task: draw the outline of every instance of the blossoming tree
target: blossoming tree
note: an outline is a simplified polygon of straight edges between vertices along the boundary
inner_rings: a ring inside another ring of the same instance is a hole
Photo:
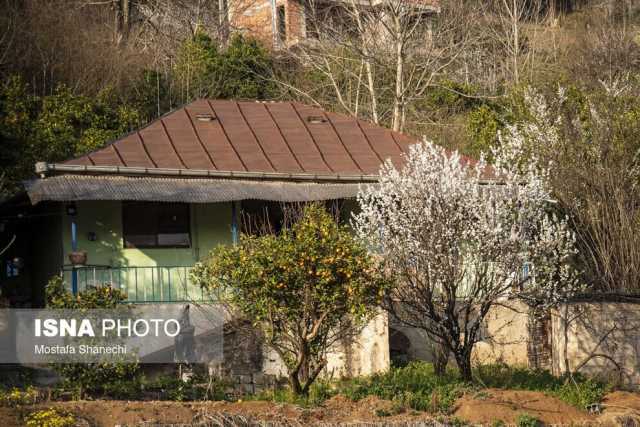
[[[570,261],[575,252],[573,234],[568,228],[566,219],[553,212],[552,198],[546,183],[548,174],[533,157],[526,162],[521,161],[523,141],[515,128],[510,138],[503,138],[501,148],[494,153],[494,161],[491,167],[482,160],[475,162],[427,142],[412,147],[401,169],[388,162],[382,166],[379,185],[364,188],[358,196],[361,210],[354,218],[355,230],[380,256],[380,268],[395,283],[386,291],[385,306],[399,322],[422,330],[454,358],[464,379],[471,380],[471,358],[473,346],[479,339],[483,321],[492,306],[512,298],[520,298],[532,303],[545,306],[559,302],[575,291],[578,283]]]

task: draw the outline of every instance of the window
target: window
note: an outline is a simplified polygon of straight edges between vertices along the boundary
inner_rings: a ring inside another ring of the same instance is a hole
[[[286,42],[286,21],[285,6],[277,6],[277,28],[280,42]]]
[[[140,202],[123,202],[123,236],[125,248],[182,247],[190,247],[190,217],[188,204],[174,203]]]

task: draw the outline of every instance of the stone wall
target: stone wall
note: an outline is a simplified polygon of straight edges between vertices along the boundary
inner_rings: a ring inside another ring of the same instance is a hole
[[[640,305],[636,304],[615,302],[591,302],[589,303],[574,303],[562,306],[552,312],[551,319],[553,348],[552,367],[553,374],[560,374],[566,371],[567,366],[571,370],[619,381],[626,385],[636,387],[640,386]]]

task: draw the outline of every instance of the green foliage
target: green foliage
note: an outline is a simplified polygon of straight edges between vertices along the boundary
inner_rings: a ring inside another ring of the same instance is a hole
[[[320,205],[311,205],[305,208],[302,218],[290,229],[285,229],[279,235],[271,234],[260,236],[242,235],[239,244],[234,246],[222,245],[213,250],[206,263],[197,265],[193,274],[196,281],[208,289],[228,291],[227,297],[247,318],[257,322],[274,319],[283,324],[301,319],[305,308],[305,299],[313,301],[315,309],[327,316],[327,328],[336,324],[348,313],[355,319],[366,318],[373,303],[377,302],[382,290],[380,282],[372,268],[371,259],[365,248],[358,243],[347,228],[338,225]]]
[[[62,160],[89,152],[101,147],[107,142],[140,125],[140,117],[138,112],[120,103],[110,90],[101,91],[96,97],[89,97],[74,95],[66,86],[59,86],[52,95],[42,98],[38,117],[34,125],[33,148],[40,156],[51,161]]]
[[[411,362],[407,366],[399,368],[392,368],[390,371],[362,378],[357,378],[343,383],[339,388],[339,392],[353,400],[360,400],[371,394],[383,399],[391,400],[406,408],[435,413],[449,413],[453,408],[455,402],[469,386],[459,380],[455,371],[449,369],[444,376],[436,376],[432,364],[421,362]]]
[[[107,285],[94,287],[89,287],[85,290],[81,291],[75,296],[68,291],[62,278],[56,275],[50,279],[45,288],[47,307],[61,309],[111,309],[115,308],[126,300],[127,296],[124,292],[120,290]]]
[[[530,415],[526,413],[523,413],[518,415],[516,422],[516,426],[519,427],[538,427],[542,426],[542,424],[540,420],[534,416]]]
[[[39,395],[38,391],[33,387],[30,386],[23,390],[15,387],[5,391],[5,390],[0,389],[0,406],[17,407],[15,406],[30,405],[35,404],[38,399]]]
[[[444,376],[436,376],[432,365],[424,362],[412,362],[405,367],[393,368],[387,372],[345,381],[339,384],[335,392],[342,394],[353,400],[360,400],[372,394],[382,399],[392,400],[401,407],[434,413],[448,414],[453,408],[456,400],[464,393],[484,388],[494,388],[538,391],[547,393],[581,409],[585,409],[586,405],[601,401],[607,388],[602,384],[575,374],[573,379],[555,377],[546,371],[533,371],[525,368],[509,367],[505,365],[485,365],[477,367],[474,371],[474,378],[478,379],[475,385],[465,383],[460,380],[455,369],[448,369]],[[475,395],[477,399],[484,394],[481,389]]]
[[[368,319],[382,294],[384,283],[376,273],[366,248],[356,241],[348,228],[337,224],[321,205],[313,204],[305,207],[299,219],[289,228],[283,229],[280,233],[257,236],[242,235],[238,245],[217,247],[205,262],[195,265],[192,274],[193,281],[221,296],[264,333],[268,345],[280,354],[291,375],[297,376],[303,364],[318,372],[324,365],[323,356],[329,345],[352,331],[354,326],[361,325]],[[316,379],[310,374],[306,388]]]
[[[92,97],[74,94],[67,86],[59,85],[51,95],[39,97],[32,94],[29,86],[21,78],[14,76],[5,81],[0,87],[0,138],[3,142],[3,148],[0,153],[0,167],[5,173],[6,187],[9,192],[17,191],[20,181],[33,175],[35,161],[59,161],[94,150],[120,135],[138,126],[141,120],[138,112],[120,101],[113,90],[104,90],[97,95]]]
[[[555,389],[552,394],[562,400],[580,409],[584,410],[588,405],[601,402],[604,396],[607,391],[607,387],[601,383],[592,379],[586,379],[580,378],[579,381],[573,381],[568,379],[560,386]]]
[[[280,388],[266,390],[255,395],[245,397],[250,400],[263,400],[281,403],[288,403],[297,405],[303,407],[316,407],[323,404],[325,401],[338,394],[338,390],[333,382],[325,380],[318,380],[312,384],[308,395],[301,395],[293,393],[292,390]]]
[[[202,97],[216,98],[251,99],[266,99],[271,97],[274,88],[268,79],[271,73],[272,65],[269,53],[257,40],[237,34],[232,37],[226,49],[220,49],[215,41],[202,31],[198,31],[192,38],[187,40],[181,47],[174,72],[176,81],[187,93],[187,100]]]
[[[467,130],[469,138],[468,148],[466,150],[467,154],[478,156],[480,152],[489,153],[492,147],[496,144],[497,140],[498,132],[503,126],[500,120],[498,113],[488,105],[484,104],[469,113],[467,120]]]
[[[433,87],[426,93],[424,101],[429,108],[440,111],[441,114],[453,114],[465,112],[477,106],[481,101],[475,96],[476,88],[451,80],[445,80],[438,85]]]
[[[564,381],[552,375],[549,371],[541,370],[533,370],[523,367],[514,367],[503,364],[489,364],[478,366],[475,370],[475,377],[483,384],[490,388],[496,388],[520,390],[531,390],[536,391],[549,390],[561,385]]]
[[[138,381],[139,367],[136,363],[100,363],[78,364],[54,364],[53,367],[63,378],[62,387],[72,391],[79,399],[86,393],[93,395],[127,394],[130,390],[135,390],[135,382]],[[59,309],[113,309],[126,300],[126,295],[120,290],[107,286],[90,287],[75,296],[68,292],[61,277],[54,275],[45,288],[47,303],[47,307]]]
[[[25,425],[28,427],[72,427],[76,425],[76,418],[70,413],[52,408],[41,410],[29,414],[25,419]]]
[[[150,121],[175,107],[170,97],[171,93],[170,89],[171,81],[171,77],[156,70],[149,69],[143,71],[136,81],[132,85],[130,100],[135,109],[139,111],[144,121]]]

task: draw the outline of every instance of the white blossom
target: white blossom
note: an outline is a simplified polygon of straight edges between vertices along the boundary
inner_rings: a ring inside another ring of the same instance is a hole
[[[450,153],[428,141],[412,146],[402,167],[397,169],[391,162],[386,162],[381,169],[379,183],[361,189],[358,199],[361,210],[354,217],[354,225],[359,236],[379,253],[384,271],[397,282],[389,292],[390,307],[400,319],[408,325],[422,328],[454,352],[464,350],[467,340],[474,340],[482,319],[492,304],[508,298],[518,298],[544,306],[555,304],[565,299],[578,289],[577,275],[570,263],[575,251],[575,238],[564,216],[557,212],[547,181],[549,172],[539,164],[535,154],[525,152],[525,133],[513,126],[501,140],[500,148],[494,151],[492,166],[487,165],[483,157],[478,161],[469,160],[456,152]],[[525,264],[530,271],[527,277],[522,276]],[[554,135],[541,135],[546,140]]]

